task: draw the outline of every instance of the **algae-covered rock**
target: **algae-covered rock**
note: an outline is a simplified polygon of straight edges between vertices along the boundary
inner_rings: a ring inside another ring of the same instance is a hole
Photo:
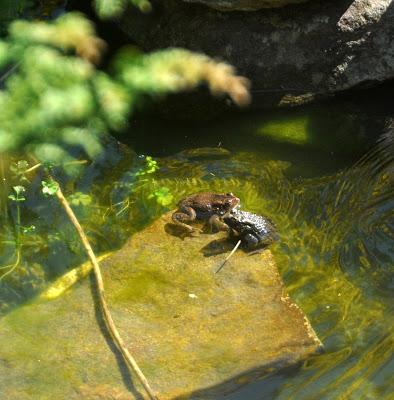
[[[161,217],[146,229],[134,235],[125,246],[102,261],[108,301],[115,321],[122,336],[150,383],[161,399],[186,398],[215,398],[257,378],[297,363],[321,349],[321,344],[303,313],[287,296],[270,251],[249,255],[241,251],[236,252],[221,271],[215,274],[233,244],[229,243],[224,232],[180,239],[168,213]],[[59,398],[76,399],[127,398],[128,389],[136,399],[143,392],[136,382],[131,382],[117,352],[110,344],[92,296],[91,283],[87,278],[57,299],[50,301],[40,299],[12,312],[2,319],[0,326],[0,398],[5,399],[47,399]]]

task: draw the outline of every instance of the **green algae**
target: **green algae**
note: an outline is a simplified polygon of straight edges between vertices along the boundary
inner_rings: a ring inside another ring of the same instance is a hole
[[[262,123],[256,131],[257,135],[269,138],[276,141],[286,142],[298,145],[304,145],[309,143],[308,134],[308,130],[309,118],[304,115],[297,115],[292,118],[287,116],[279,119],[272,119]]]
[[[156,295],[164,294],[164,290],[172,281],[165,275],[159,272],[147,271],[139,271],[133,275],[131,279],[121,281],[121,289],[111,296],[111,299],[115,302],[142,302],[147,303],[147,298],[153,302]]]

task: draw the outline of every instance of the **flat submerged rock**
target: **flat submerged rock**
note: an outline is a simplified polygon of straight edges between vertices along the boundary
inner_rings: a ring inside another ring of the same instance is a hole
[[[220,272],[215,273],[232,247],[226,240],[223,232],[215,234],[201,234],[183,240],[173,234],[175,230],[167,213],[144,230],[134,235],[125,246],[102,261],[107,298],[116,324],[125,342],[160,399],[201,398],[217,398],[255,379],[295,364],[320,351],[322,346],[304,314],[288,297],[269,249],[253,256],[238,250]],[[0,321],[0,398],[5,399],[42,399],[57,398],[80,399],[119,399],[138,398],[144,393],[134,377],[131,381],[117,351],[110,344],[98,312],[89,279],[85,279],[58,299],[50,301],[37,300],[9,314]]]

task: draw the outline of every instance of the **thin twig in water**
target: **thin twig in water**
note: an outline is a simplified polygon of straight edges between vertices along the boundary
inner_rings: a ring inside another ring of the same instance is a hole
[[[24,171],[25,174],[33,171],[36,169],[40,168],[42,165],[42,163],[38,163],[33,166]]]
[[[79,164],[85,164],[89,161],[85,160],[76,160],[72,161],[64,163],[65,166]],[[29,173],[33,171],[42,166],[42,163],[36,163],[35,165],[24,171],[24,173]]]
[[[224,266],[229,259],[235,252],[241,243],[241,240],[239,240],[233,249],[230,253],[226,258],[219,268],[217,270],[215,273],[215,274],[219,272]]]
[[[20,250],[19,248],[16,253],[16,261],[12,264],[0,267],[0,270],[7,269],[9,268],[9,270],[4,273],[4,274],[0,276],[0,281],[4,279],[6,276],[10,274],[19,266],[21,257]]]
[[[136,374],[147,392],[150,398],[154,400],[159,400],[151,388],[146,378],[132,356],[129,352],[119,333],[113,320],[105,298],[103,278],[101,272],[97,259],[84,232],[68,202],[64,196],[59,185],[56,195],[64,210],[76,229],[79,235],[85,249],[93,266],[94,274],[97,283],[99,300],[108,329],[118,347],[127,363]]]

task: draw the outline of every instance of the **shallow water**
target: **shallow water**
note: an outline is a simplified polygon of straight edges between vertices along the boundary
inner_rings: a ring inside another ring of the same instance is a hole
[[[394,228],[393,209],[394,201],[393,168],[394,140],[391,132],[367,153],[365,149],[376,139],[369,136],[367,126],[380,130],[363,114],[335,105],[328,104],[266,115],[251,114],[236,116],[218,122],[189,123],[157,121],[136,122],[128,140],[137,154],[111,143],[101,162],[91,165],[74,180],[61,178],[81,221],[98,252],[120,247],[129,235],[142,228],[165,211],[174,207],[178,200],[189,193],[208,190],[224,192],[232,191],[241,198],[243,208],[270,217],[278,227],[282,239],[271,248],[291,297],[304,309],[325,347],[325,353],[307,360],[299,369],[292,369],[265,379],[228,396],[229,399],[390,399],[394,390],[393,324],[394,254],[392,248]],[[0,282],[0,312],[6,313],[38,292],[51,280],[84,259],[80,244],[55,200],[44,199],[39,193],[40,175],[28,177],[31,182],[24,202],[20,204],[21,226],[35,225],[34,231],[21,234],[21,259],[15,270]],[[1,209],[9,212],[2,214],[3,224],[0,262],[3,266],[15,263],[15,223],[17,216],[16,204],[5,203],[5,187],[19,183],[16,176],[8,173],[7,164],[3,158],[4,175],[7,180],[2,190]],[[151,154],[157,162],[158,170],[151,172],[146,159],[140,154]],[[192,151],[201,147],[213,147],[214,150]]]

